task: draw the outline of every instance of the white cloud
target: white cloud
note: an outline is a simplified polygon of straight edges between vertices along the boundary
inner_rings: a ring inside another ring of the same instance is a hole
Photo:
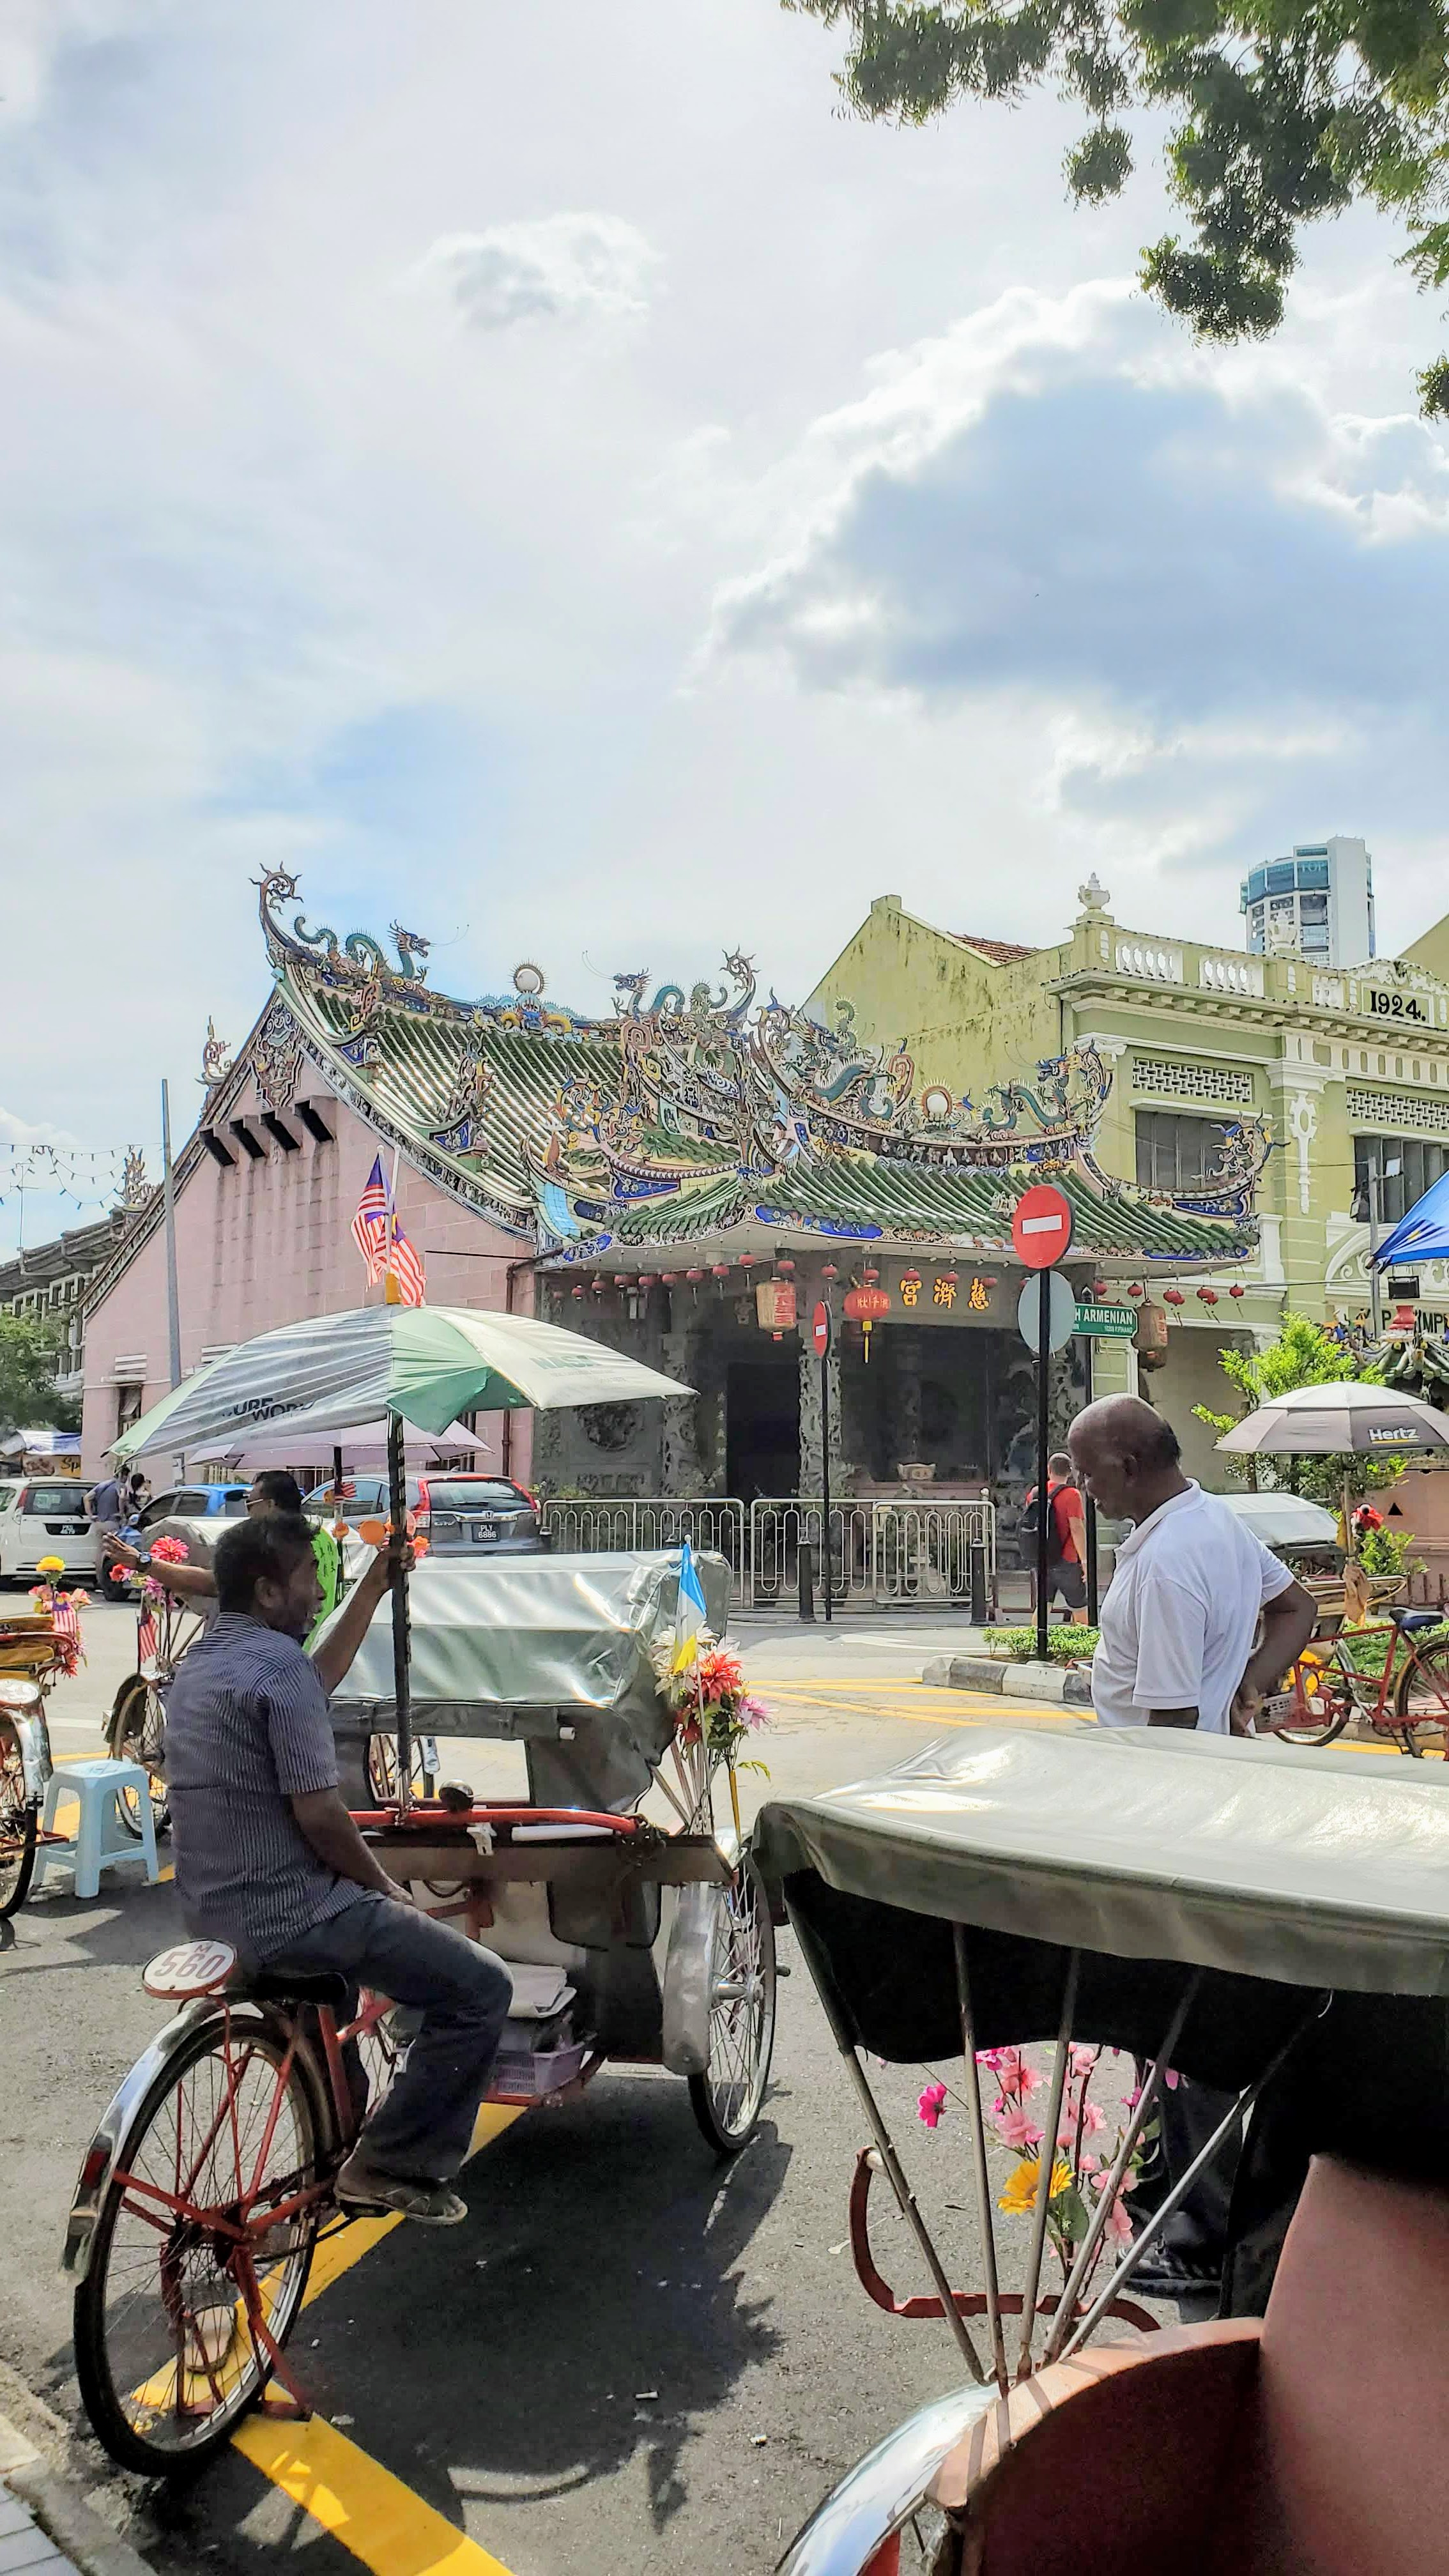
[[[481,233],[446,236],[433,244],[416,272],[424,283],[442,287],[470,326],[491,332],[530,321],[616,320],[644,313],[661,257],[637,227],[621,218],[599,213],[562,213],[534,221],[499,224]]]

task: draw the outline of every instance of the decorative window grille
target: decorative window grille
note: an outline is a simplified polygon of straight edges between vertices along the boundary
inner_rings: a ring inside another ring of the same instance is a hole
[[[1133,1065],[1133,1090],[1161,1097],[1252,1105],[1253,1089],[1251,1072],[1234,1068],[1183,1061],[1136,1056]]]
[[[1380,1093],[1350,1084],[1346,1086],[1346,1109],[1350,1125],[1360,1123],[1377,1128],[1399,1128],[1449,1134],[1449,1098],[1409,1093]]]

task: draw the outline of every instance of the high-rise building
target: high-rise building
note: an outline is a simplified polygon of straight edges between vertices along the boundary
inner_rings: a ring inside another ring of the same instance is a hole
[[[1247,948],[1257,954],[1297,954],[1322,965],[1347,966],[1366,962],[1376,954],[1371,861],[1364,839],[1336,835],[1319,844],[1296,845],[1291,856],[1255,867],[1241,884],[1241,908],[1247,919]]]

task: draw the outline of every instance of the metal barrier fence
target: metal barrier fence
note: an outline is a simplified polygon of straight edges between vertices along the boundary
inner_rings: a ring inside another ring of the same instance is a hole
[[[679,1545],[686,1537],[696,1549],[713,1551],[723,1556],[731,1568],[733,1601],[743,1604],[748,1590],[748,1533],[744,1503],[729,1497],[680,1498],[653,1497],[634,1500],[556,1500],[541,1504],[542,1527],[558,1553],[584,1553],[658,1549]]]
[[[821,1561],[821,1501],[816,1497],[759,1498],[749,1506],[727,1497],[558,1500],[542,1504],[542,1525],[560,1553],[665,1548],[688,1538],[693,1546],[722,1554],[732,1570],[732,1596],[737,1606],[789,1606],[798,1598],[801,1548],[813,1549],[818,1577]],[[996,1590],[996,1514],[990,1500],[896,1499],[872,1503],[848,1498],[831,1506],[829,1536],[833,1603],[843,1607],[963,1607],[970,1598],[974,1556],[989,1598]]]

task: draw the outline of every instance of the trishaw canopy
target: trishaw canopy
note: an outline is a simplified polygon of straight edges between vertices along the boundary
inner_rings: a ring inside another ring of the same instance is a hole
[[[412,1708],[415,1724],[433,1734],[529,1741],[535,1763],[547,1744],[560,1745],[561,1726],[571,1731],[548,1761],[549,1793],[558,1791],[561,1762],[584,1804],[621,1809],[642,1797],[673,1733],[674,1721],[659,1693],[650,1651],[674,1631],[680,1564],[679,1548],[653,1552],[470,1558],[429,1556],[414,1570],[410,1590]],[[388,1605],[383,1603],[330,1706],[335,1727],[347,1735],[390,1729],[393,1723],[392,1641]],[[727,1624],[731,1574],[722,1556],[696,1553],[710,1629],[719,1636]]]
[[[888,1773],[811,1797],[771,1802],[757,1819],[753,1849],[767,1876],[788,1881],[810,1872],[830,1891],[908,1913],[1121,1959],[1167,1961],[1304,1988],[1419,1997],[1449,1996],[1449,1799],[1440,1770],[1347,1749],[1314,1751],[1168,1730],[1106,1730],[1086,1722],[982,1729],[933,1745]]]

